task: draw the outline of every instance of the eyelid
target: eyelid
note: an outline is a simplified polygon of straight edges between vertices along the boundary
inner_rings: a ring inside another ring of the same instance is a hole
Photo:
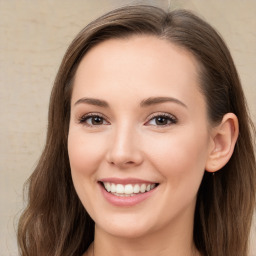
[[[158,112],[151,114],[147,119],[147,120],[145,124],[149,123],[152,120],[157,117],[164,117],[169,119],[169,121],[170,119],[172,123],[171,124],[163,125],[157,125],[160,127],[171,126],[169,125],[176,124],[178,122],[178,118],[172,114],[164,112]]]
[[[108,121],[106,116],[100,113],[96,112],[91,112],[84,114],[78,118],[78,123],[85,125],[89,127],[93,127],[97,125],[93,125],[93,126],[86,123],[86,121],[88,118],[95,117],[95,116],[98,117],[103,118],[105,122],[109,123],[106,125],[110,124],[109,121]],[[103,124],[101,125],[105,125],[107,124]],[[100,124],[99,126],[101,126]]]
[[[102,114],[97,112],[90,112],[85,114],[84,114],[79,117],[78,118],[78,123],[85,125],[89,127],[93,127],[98,125],[91,125],[87,123],[85,121],[91,117],[98,117],[103,118],[104,121],[108,123],[99,125],[98,126],[107,125],[111,124],[110,123],[105,115]],[[169,126],[178,122],[178,119],[172,114],[164,112],[158,112],[151,114],[147,119],[147,121],[143,124],[146,125],[152,120],[157,117],[164,117],[170,120],[171,122],[170,124],[162,125],[155,125],[157,126],[162,127]],[[153,126],[155,126],[154,125],[150,125]]]

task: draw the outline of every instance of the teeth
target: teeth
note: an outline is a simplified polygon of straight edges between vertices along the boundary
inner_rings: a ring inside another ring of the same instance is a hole
[[[106,186],[105,187],[108,192],[110,192],[111,191],[111,187],[110,183],[106,183]]]
[[[140,190],[141,193],[144,193],[146,190],[146,184],[142,184]]]
[[[113,183],[111,186],[111,189],[114,185],[115,186],[115,190],[117,191],[112,191],[112,188],[111,190],[112,194],[114,192],[121,194],[123,194],[125,189],[125,187],[121,184],[117,184],[116,187]]]
[[[107,182],[103,182],[104,186],[107,191],[114,194],[114,195],[121,196],[132,196],[135,194],[148,192],[149,191],[156,187],[156,184],[125,184],[127,185],[120,184],[116,184]]]
[[[135,194],[140,192],[140,187],[137,183],[133,188],[133,191]]]
[[[133,189],[132,185],[128,184],[129,185],[125,185],[124,190],[125,194],[132,194],[133,193]]]
[[[110,185],[110,192],[116,192],[116,188],[114,184]]]

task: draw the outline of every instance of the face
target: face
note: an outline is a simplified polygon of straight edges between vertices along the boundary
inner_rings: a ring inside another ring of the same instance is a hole
[[[88,52],[81,62],[76,73],[71,102],[71,114],[68,141],[68,147],[72,176],[75,188],[82,203],[96,224],[96,229],[116,236],[131,237],[138,237],[151,233],[169,230],[186,229],[193,226],[193,219],[197,192],[201,182],[209,152],[210,144],[209,125],[207,119],[205,100],[199,89],[197,61],[186,51],[166,41],[150,36],[135,36],[128,39],[112,39],[99,44]]]

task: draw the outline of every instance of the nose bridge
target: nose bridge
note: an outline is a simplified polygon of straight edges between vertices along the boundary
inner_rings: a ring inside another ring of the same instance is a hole
[[[121,122],[114,127],[113,130],[112,142],[111,142],[108,154],[108,161],[112,164],[119,166],[125,167],[126,166],[137,165],[141,163],[142,159],[141,151],[138,143],[138,133],[133,125],[126,120],[122,121],[124,122]]]

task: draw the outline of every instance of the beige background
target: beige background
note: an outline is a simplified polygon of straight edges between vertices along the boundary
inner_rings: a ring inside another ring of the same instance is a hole
[[[58,66],[65,51],[72,38],[92,19],[115,7],[130,3],[150,3],[167,8],[171,1],[171,8],[184,7],[195,11],[216,27],[223,36],[230,48],[240,75],[253,117],[254,123],[256,119],[256,4],[255,0],[206,0],[143,1],[99,0],[51,0],[0,0],[0,256],[17,255],[17,251],[15,233],[18,215],[23,206],[22,187],[24,182],[33,170],[44,144],[47,122],[48,101],[51,88]],[[252,255],[256,256],[256,229],[254,224],[253,229]]]

